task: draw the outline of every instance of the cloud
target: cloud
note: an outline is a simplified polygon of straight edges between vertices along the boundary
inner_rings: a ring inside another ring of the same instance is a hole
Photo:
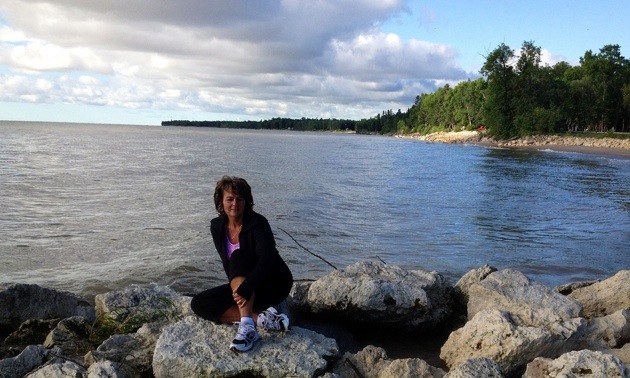
[[[363,118],[389,108],[408,108],[417,94],[435,89],[438,82],[463,80],[471,76],[455,63],[458,54],[452,47],[414,39],[406,40],[397,35],[381,31],[380,24],[386,20],[408,10],[402,0],[256,1],[232,0],[212,1],[136,0],[97,2],[78,0],[37,1],[33,0],[8,0],[0,8],[0,68],[5,67],[6,74],[0,78],[1,99],[15,101],[81,103],[135,109],[174,109],[268,118],[273,116]]]
[[[552,66],[560,62],[568,62],[566,58],[560,55],[554,54],[550,51],[546,49],[541,49],[541,64],[543,65],[547,65]],[[569,63],[575,65],[579,62],[569,62]]]

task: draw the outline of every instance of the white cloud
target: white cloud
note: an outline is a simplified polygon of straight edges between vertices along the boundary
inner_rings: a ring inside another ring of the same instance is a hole
[[[567,61],[568,60],[564,57],[559,55],[554,54],[548,50],[546,49],[541,49],[541,64],[543,65],[547,65],[552,66],[558,63],[563,61]],[[572,64],[577,64],[577,62],[568,62]]]
[[[1,99],[13,98],[11,91],[31,101],[96,104],[135,109],[188,109],[192,111],[240,114],[263,118],[278,116],[298,117],[325,116],[359,118],[373,115],[386,108],[408,108],[419,93],[434,89],[439,80],[458,81],[470,76],[455,63],[457,52],[448,46],[413,39],[405,40],[395,34],[381,32],[378,25],[384,20],[406,10],[403,0],[335,0],[313,2],[298,0],[264,1],[227,0],[215,1],[136,0],[97,2],[78,0],[37,1],[31,0],[7,0],[0,13],[6,24],[0,26],[0,69],[4,66],[9,73],[0,79],[0,87],[10,91],[0,95]],[[32,85],[43,78],[49,85]]]

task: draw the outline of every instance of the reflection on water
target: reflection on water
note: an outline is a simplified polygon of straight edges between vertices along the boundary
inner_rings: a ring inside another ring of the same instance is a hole
[[[490,149],[474,146],[433,144],[385,137],[292,132],[195,128],[11,123],[0,123],[0,181],[2,188],[0,223],[0,274],[3,281],[37,282],[77,292],[91,293],[118,288],[133,283],[161,282],[187,293],[224,281],[224,274],[211,245],[208,224],[214,215],[212,201],[213,184],[225,173],[246,177],[253,187],[256,209],[267,217],[274,228],[278,245],[297,279],[314,279],[330,272],[330,267],[304,250],[279,228],[288,231],[300,244],[340,267],[362,260],[381,260],[413,269],[437,270],[454,281],[467,271],[488,263],[500,269],[513,267],[546,284],[557,284],[580,279],[601,278],[630,267],[630,159],[524,150]]]

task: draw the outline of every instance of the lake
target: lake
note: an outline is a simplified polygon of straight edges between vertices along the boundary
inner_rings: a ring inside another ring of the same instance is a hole
[[[630,159],[623,157],[461,145],[436,144],[384,136],[308,132],[118,125],[0,122],[0,282],[36,283],[88,296],[134,284],[161,283],[188,295],[226,281],[209,232],[209,220],[216,215],[212,199],[215,183],[224,174],[244,177],[252,187],[256,210],[267,217],[274,231],[278,247],[297,279],[316,279],[334,270],[314,252],[339,269],[362,260],[381,261],[411,269],[437,270],[454,283],[465,273],[486,263],[499,269],[513,268],[550,287],[574,281],[605,278],[622,269],[630,269]]]

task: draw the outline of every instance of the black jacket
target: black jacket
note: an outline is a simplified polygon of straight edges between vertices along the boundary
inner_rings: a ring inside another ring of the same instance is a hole
[[[254,269],[247,275],[246,279],[238,289],[237,293],[248,300],[257,289],[269,281],[277,282],[281,280],[292,280],[292,276],[288,267],[279,254],[270,225],[265,217],[253,211],[244,213],[243,224],[239,236],[240,249],[255,260]],[[211,233],[215,247],[222,261],[225,272],[229,275],[229,263],[226,253],[226,234],[227,216],[221,216],[211,220]]]

